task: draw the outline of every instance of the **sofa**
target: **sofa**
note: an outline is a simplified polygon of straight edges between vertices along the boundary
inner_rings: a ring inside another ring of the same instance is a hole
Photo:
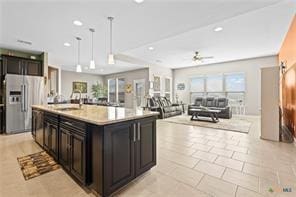
[[[159,118],[162,119],[178,115],[181,115],[183,110],[182,111],[182,106],[181,106],[177,104],[172,104],[170,100],[165,97],[151,97],[153,98],[149,98],[149,107],[151,111],[157,111],[161,114],[159,114]]]
[[[197,97],[192,105],[188,105],[188,115],[192,115],[192,111],[191,113],[190,109],[197,109],[206,107],[210,109],[211,109],[221,110],[222,111],[217,114],[219,118],[223,118],[228,119],[232,118],[232,112],[230,107],[228,103],[228,99],[226,98],[219,98],[209,97],[205,98],[201,97]],[[202,112],[198,114],[201,116],[208,116],[208,114],[203,114]]]

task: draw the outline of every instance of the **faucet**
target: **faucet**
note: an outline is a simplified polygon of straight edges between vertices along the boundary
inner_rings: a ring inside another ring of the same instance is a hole
[[[55,104],[57,104],[64,101],[65,100],[63,95],[58,95],[58,94],[54,97],[53,102]]]
[[[79,106],[80,110],[83,104],[82,95],[82,94],[81,90],[77,89],[75,91],[74,89],[71,95],[71,99],[74,93],[79,93]]]

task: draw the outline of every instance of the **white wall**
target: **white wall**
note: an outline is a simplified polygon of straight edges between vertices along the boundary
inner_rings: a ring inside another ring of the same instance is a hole
[[[145,80],[145,86],[146,86],[145,90],[146,94],[148,94],[149,84],[149,73],[147,68],[143,68],[145,69],[141,69],[124,72],[107,75],[104,76],[104,84],[107,85],[108,83],[108,79],[117,78],[124,78],[125,80],[125,84],[132,84],[132,88],[134,91],[134,80],[143,79]],[[133,108],[134,106],[134,93],[133,91],[130,93],[125,93],[125,107],[129,108]]]
[[[94,75],[90,74],[80,73],[68,71],[61,70],[61,94],[68,100],[70,97],[72,93],[72,83],[75,82],[87,82],[87,94],[82,94],[83,98],[84,98],[87,96],[91,98],[93,97],[91,91],[91,86],[97,82],[103,83],[103,77],[99,75]]]
[[[160,88],[160,92],[161,96],[165,96],[165,78],[170,78],[171,80],[171,98],[174,98],[173,93],[173,73],[172,69],[159,66],[150,66],[149,69],[149,81],[153,82],[154,80],[154,76],[159,76],[161,81]],[[152,96],[153,96],[153,90],[150,90],[149,94]]]
[[[188,104],[190,101],[190,78],[199,75],[215,74],[230,73],[240,72],[241,73],[245,73],[246,79],[246,101],[245,99],[246,107],[246,114],[253,115],[259,115],[261,106],[261,83],[260,68],[263,67],[277,66],[278,63],[277,56],[269,56],[267,57],[255,58],[251,59],[236,61],[208,65],[191,67],[187,68],[180,69],[176,69],[173,71],[174,81],[174,93],[177,93],[180,101]],[[185,90],[181,91],[176,89],[176,85],[179,83],[185,83]]]

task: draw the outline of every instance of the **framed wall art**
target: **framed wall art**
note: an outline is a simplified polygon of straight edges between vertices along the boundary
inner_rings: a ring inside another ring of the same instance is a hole
[[[72,85],[72,91],[74,92],[78,90],[79,91],[81,91],[81,93],[87,93],[87,82],[73,82]]]

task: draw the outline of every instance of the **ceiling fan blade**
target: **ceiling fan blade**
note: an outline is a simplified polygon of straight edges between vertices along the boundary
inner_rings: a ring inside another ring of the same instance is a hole
[[[201,57],[201,59],[213,59],[215,57],[211,56],[206,56],[208,57]]]

